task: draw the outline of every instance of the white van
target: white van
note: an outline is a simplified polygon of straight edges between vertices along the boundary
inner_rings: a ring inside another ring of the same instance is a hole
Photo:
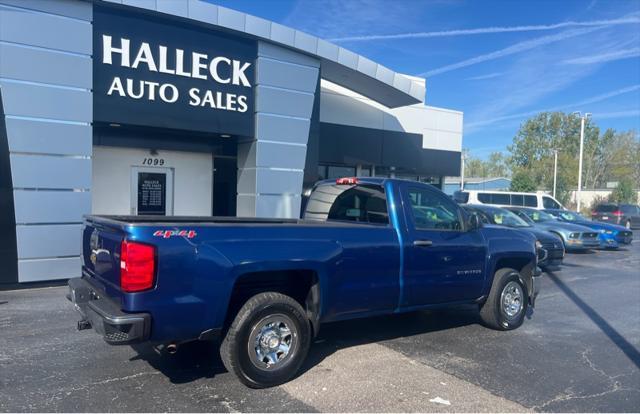
[[[528,207],[538,209],[565,209],[557,200],[543,192],[529,193],[520,192],[498,191],[468,190],[454,192],[453,198],[457,203],[466,204],[486,204],[498,206],[515,206]]]

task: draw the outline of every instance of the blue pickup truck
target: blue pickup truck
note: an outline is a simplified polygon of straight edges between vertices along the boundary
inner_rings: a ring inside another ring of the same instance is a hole
[[[110,345],[148,342],[172,354],[181,343],[194,340],[219,340],[223,364],[245,384],[258,389],[289,381],[299,369],[321,324],[326,322],[404,312],[456,304],[476,304],[484,324],[498,330],[513,330],[522,324],[528,308],[534,305],[539,283],[535,237],[519,230],[481,224],[477,215],[467,213],[443,193],[430,185],[410,181],[376,178],[345,178],[317,183],[307,202],[302,219],[266,219],[148,216],[87,216],[84,223],[82,277],[69,280],[69,298],[82,316],[77,329],[95,329]]]

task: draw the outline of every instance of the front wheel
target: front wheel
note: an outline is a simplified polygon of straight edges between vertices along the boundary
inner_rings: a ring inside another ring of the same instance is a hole
[[[481,306],[480,313],[481,318],[486,325],[497,330],[510,330],[515,329],[522,325],[528,306],[528,294],[526,286],[523,282],[520,274],[517,270],[509,268],[506,268],[496,271],[490,292],[486,302]]]
[[[222,361],[228,371],[233,373],[246,385],[252,388],[264,388],[278,385],[287,382],[297,373],[305,359],[311,342],[311,330],[309,322],[301,305],[291,297],[275,292],[264,292],[254,296],[245,303],[236,316],[222,342],[220,352]]]

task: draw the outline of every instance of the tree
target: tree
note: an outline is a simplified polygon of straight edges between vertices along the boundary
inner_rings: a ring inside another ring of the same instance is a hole
[[[509,158],[501,152],[495,152],[491,153],[488,160],[483,160],[479,158],[469,155],[469,150],[464,149],[465,159],[465,177],[480,177],[484,178],[495,177],[506,177],[510,176],[509,168],[507,162]]]
[[[574,115],[560,112],[544,112],[533,117],[523,123],[513,140],[513,144],[507,148],[511,153],[508,164],[514,174],[520,171],[527,173],[537,187],[549,190],[553,187],[554,159],[554,150],[558,151],[557,187],[562,192],[577,188],[578,180],[578,167],[580,132],[580,118]],[[640,142],[636,131],[619,132],[609,129],[601,133],[599,127],[589,118],[585,123],[585,129],[583,155],[583,171],[582,180],[583,188],[603,188],[608,181],[618,181],[624,177],[633,177],[638,183],[640,179]]]
[[[521,192],[532,192],[536,191],[536,186],[534,182],[531,178],[525,171],[520,171],[513,175],[512,181],[510,187],[510,191]]]
[[[626,176],[618,182],[618,184],[609,197],[609,201],[619,203],[631,203],[635,204],[637,201],[637,195],[634,189],[632,180]]]

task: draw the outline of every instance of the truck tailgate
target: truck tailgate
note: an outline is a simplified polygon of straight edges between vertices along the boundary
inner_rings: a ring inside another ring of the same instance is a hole
[[[120,228],[111,227],[103,223],[97,223],[89,219],[85,221],[83,229],[83,250],[82,255],[83,271],[83,275],[90,278],[92,282],[104,290],[107,295],[117,299],[121,298],[122,294],[120,287],[120,254],[121,244],[127,234]]]

